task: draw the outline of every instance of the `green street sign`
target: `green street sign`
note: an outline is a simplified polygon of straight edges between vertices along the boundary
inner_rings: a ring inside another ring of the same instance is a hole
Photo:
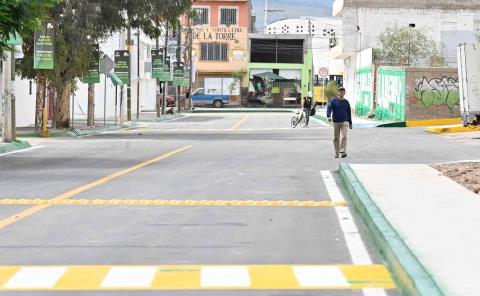
[[[93,45],[94,57],[90,65],[88,72],[83,78],[83,83],[89,83],[87,84],[94,83],[100,83],[99,62],[100,54],[99,50],[99,46],[100,45],[97,44]]]
[[[174,63],[173,86],[181,86],[183,85],[184,69],[184,64],[180,62],[175,62],[177,63]]]
[[[186,65],[185,64],[184,69],[183,84],[184,87],[189,87],[190,85],[190,73],[191,69],[189,65]]]
[[[157,78],[161,80],[164,76],[164,71],[163,50],[153,50],[151,51],[152,63],[152,78]]]
[[[8,46],[9,45],[21,45],[23,44],[23,40],[21,36],[18,34],[10,34],[9,40],[6,42]]]
[[[44,22],[42,25],[42,29],[35,31],[34,38],[34,69],[50,70],[54,69],[54,27],[52,22]]]
[[[130,56],[127,50],[116,50],[114,59],[115,63],[115,67],[114,71],[115,73],[126,86],[130,83],[129,79],[130,57]]]
[[[172,81],[171,68],[171,58],[167,56],[166,58],[165,56],[165,61],[164,66],[163,77],[159,80],[164,81]]]

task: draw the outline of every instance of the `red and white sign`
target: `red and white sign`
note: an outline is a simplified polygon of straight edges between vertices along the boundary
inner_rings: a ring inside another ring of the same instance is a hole
[[[329,69],[327,68],[320,68],[319,71],[319,76],[322,78],[327,78],[329,75]]]

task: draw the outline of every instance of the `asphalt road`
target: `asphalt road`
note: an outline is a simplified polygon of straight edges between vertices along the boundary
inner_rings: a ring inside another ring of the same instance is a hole
[[[289,124],[290,114],[217,114],[213,115],[194,115],[164,123],[146,123],[135,128],[86,138],[41,140],[37,149],[0,156],[0,200],[13,199],[0,205],[0,295],[278,295],[399,295],[396,289],[381,289],[374,267],[382,269],[385,263],[370,242],[362,224],[353,213],[355,222],[348,225],[348,207],[329,205],[338,195],[335,190],[343,191],[336,172],[339,160],[333,159],[332,129],[317,121],[312,121],[309,128],[290,129]],[[359,163],[432,163],[462,159],[467,152],[474,158],[480,158],[473,146],[425,133],[420,129],[353,129],[350,141],[348,161]],[[112,282],[137,278],[138,282],[127,287],[109,286],[106,277]],[[30,286],[24,282],[32,278],[40,278],[48,282]],[[305,206],[305,202],[325,202],[324,206]],[[116,275],[110,268],[141,268],[133,271],[116,270]],[[18,205],[21,198],[33,204]],[[319,283],[318,274],[323,274],[325,283]],[[50,198],[57,204],[41,204]],[[20,272],[26,265],[34,268]],[[164,204],[154,204],[159,201],[169,201]],[[372,264],[357,264],[370,260]],[[362,290],[368,286],[376,289]]]

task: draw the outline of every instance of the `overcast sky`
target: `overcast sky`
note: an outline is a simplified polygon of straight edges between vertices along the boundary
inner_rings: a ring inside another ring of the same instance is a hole
[[[270,14],[269,23],[275,20],[298,17],[301,16],[332,16],[332,6],[333,0],[269,0],[269,8],[271,9],[286,10],[283,12],[277,12]],[[252,0],[252,5],[257,17],[256,27],[263,30],[264,18],[264,12],[265,0]]]

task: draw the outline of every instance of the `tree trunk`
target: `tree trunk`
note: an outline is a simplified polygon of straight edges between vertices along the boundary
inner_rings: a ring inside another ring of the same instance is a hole
[[[93,83],[89,83],[91,84],[88,84],[88,99],[87,126],[94,126],[94,117],[95,111],[94,113],[95,106],[94,101],[95,103],[95,86]]]
[[[46,81],[45,77],[41,76],[39,76],[36,81],[36,93],[35,126],[35,132],[38,136],[42,127],[43,115],[43,111],[45,95],[45,91],[46,87],[45,88]]]
[[[65,129],[70,127],[70,101],[71,85],[69,81],[62,89],[57,90],[57,101],[55,113],[56,127],[59,129]]]

